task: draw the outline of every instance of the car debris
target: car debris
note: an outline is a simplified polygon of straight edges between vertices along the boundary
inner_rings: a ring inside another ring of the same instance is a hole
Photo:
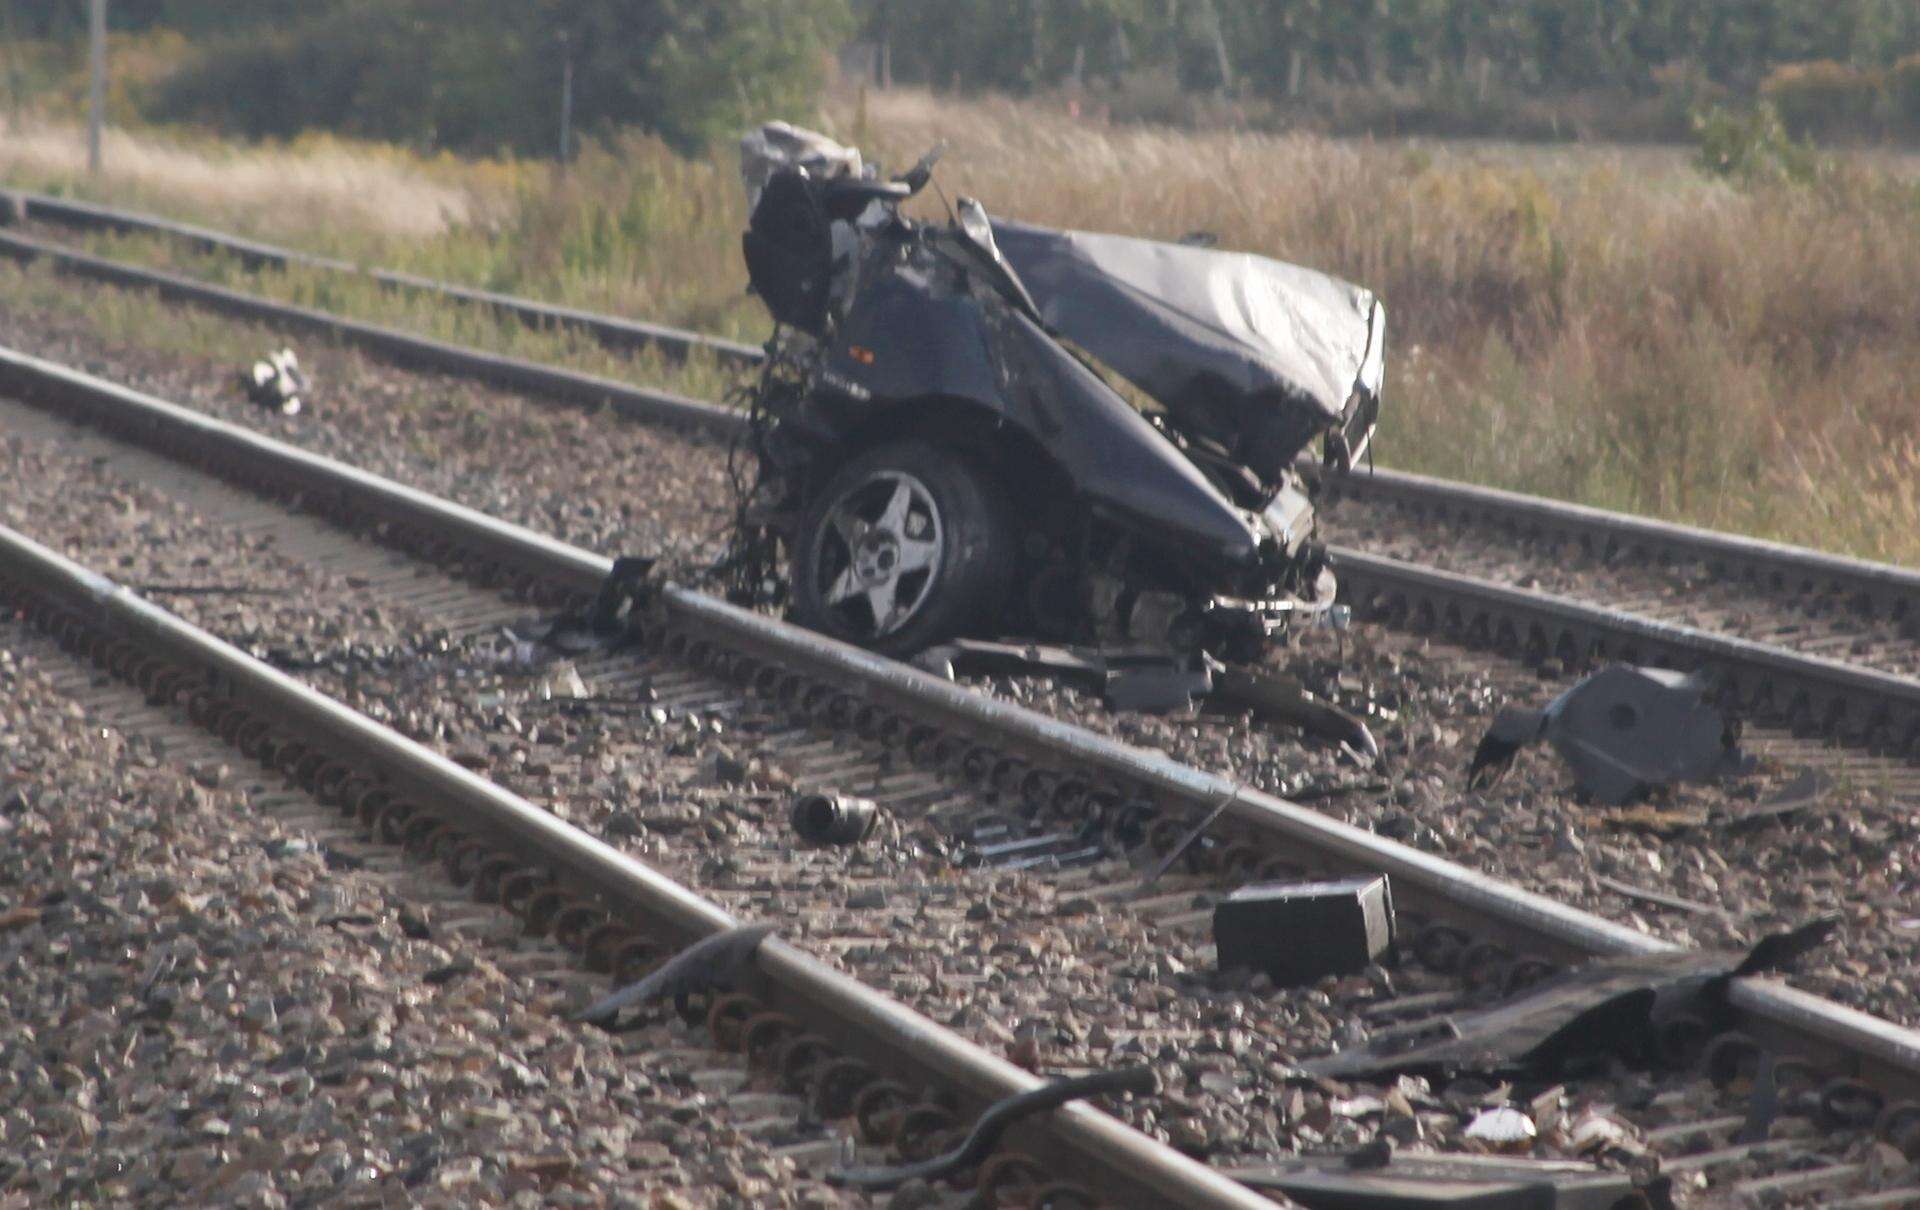
[[[605,997],[576,1014],[574,1020],[611,1027],[623,1009],[643,1006],[670,997],[734,986],[762,942],[776,931],[775,924],[757,923],[724,930],[687,947],[641,979]]]
[[[1003,642],[962,638],[927,648],[911,659],[912,664],[939,677],[1041,674],[1099,692],[1109,708],[1162,714],[1189,709],[1213,687],[1213,677],[1205,663],[1183,659],[1158,649],[1100,649],[1047,644]]]
[[[310,381],[300,367],[295,353],[289,348],[282,348],[255,362],[240,375],[241,384],[251,403],[289,417],[298,414],[302,408],[301,392],[310,390]]]
[[[1336,1078],[1381,1078],[1405,1074],[1447,1077],[1460,1072],[1546,1077],[1612,1057],[1645,1062],[1673,1049],[1725,1017],[1724,995],[1731,979],[1777,970],[1822,942],[1838,925],[1838,917],[1822,917],[1789,932],[1766,936],[1747,951],[1694,950],[1596,960],[1548,979],[1491,1008],[1428,1019],[1378,1033],[1362,1045],[1301,1063],[1308,1074]]]
[[[1622,1206],[1671,1207],[1670,1179],[1659,1175],[1639,1182],[1632,1174],[1585,1162],[1493,1156],[1390,1153],[1384,1164],[1356,1168],[1340,1156],[1287,1157],[1223,1170],[1224,1174],[1256,1189],[1276,1191],[1310,1210],[1489,1210],[1524,1207],[1528,1210],[1614,1210]]]
[[[794,831],[803,839],[813,844],[843,846],[856,844],[872,833],[879,820],[879,807],[872,799],[844,795],[812,793],[797,796],[790,807],[789,820]]]
[[[1835,787],[1836,781],[1829,772],[1813,767],[1804,767],[1785,785],[1779,786],[1749,807],[1735,809],[1727,823],[1734,828],[1754,827],[1800,813],[1819,804]]]
[[[1313,736],[1348,747],[1369,762],[1378,760],[1382,751],[1365,722],[1307,689],[1297,676],[1233,667],[1222,669],[1216,677],[1216,695],[1223,703],[1247,707],[1257,716],[1285,722]]]
[[[1040,674],[1098,692],[1109,709],[1150,713],[1189,711],[1204,700],[1215,707],[1247,709],[1259,717],[1283,722],[1330,743],[1346,745],[1367,762],[1378,760],[1381,748],[1363,721],[1308,690],[1300,679],[1288,673],[1221,664],[1205,657],[1179,657],[1160,650],[1136,648],[1103,649],[1032,643],[1000,642],[962,638],[927,648],[911,659],[915,666],[942,677]]]
[[[1295,986],[1333,975],[1358,973],[1379,959],[1393,945],[1394,917],[1389,881],[1384,874],[1302,884],[1264,883],[1241,887],[1214,906],[1213,931],[1220,969],[1247,968],[1268,975],[1278,987]]]
[[[1009,1096],[986,1108],[963,1141],[954,1149],[928,1160],[897,1167],[829,1170],[825,1178],[830,1185],[873,1190],[892,1189],[913,1180],[934,1182],[984,1161],[1009,1126],[1024,1118],[1078,1100],[1101,1095],[1154,1095],[1161,1085],[1152,1067],[1135,1066],[1053,1080],[1037,1089]]]
[[[1057,869],[1093,863],[1106,857],[1110,851],[1099,822],[1094,821],[1078,832],[1058,832],[1018,836],[1020,828],[1009,821],[990,819],[977,822],[965,836],[955,837],[950,857],[956,867],[965,869],[994,868],[1011,871],[1042,868]]]
[[[1724,713],[1702,701],[1709,685],[1704,675],[1616,663],[1585,677],[1541,709],[1503,707],[1477,748],[1468,771],[1469,789],[1485,789],[1501,780],[1520,749],[1541,739],[1549,741],[1572,768],[1580,789],[1599,804],[1620,806],[1651,789],[1680,781],[1701,781],[1744,771],[1750,763],[1738,746],[1738,728]]]
[[[1487,1147],[1491,1151],[1509,1153],[1524,1153],[1531,1150],[1539,1131],[1532,1117],[1523,1111],[1511,1106],[1497,1106],[1481,1110],[1468,1125],[1462,1137]]]
[[[944,223],[909,220],[899,208],[931,181],[939,148],[901,175],[886,179],[855,150],[793,127],[770,123],[742,139],[742,174],[751,209],[742,247],[753,288],[777,322],[760,377],[745,392],[750,463],[719,578],[736,604],[782,606],[807,627],[902,659],[928,651],[931,666],[1032,654],[1040,672],[1094,678],[1115,707],[1180,710],[1218,686],[1213,664],[1247,664],[1296,629],[1336,619],[1335,578],[1315,531],[1312,488],[1294,463],[1316,442],[1329,473],[1343,473],[1366,454],[1379,414],[1385,351],[1385,311],[1369,291],[1317,272],[1245,253],[995,221],[976,200],[961,197]],[[1110,382],[1126,379],[1154,402],[1138,410]]]

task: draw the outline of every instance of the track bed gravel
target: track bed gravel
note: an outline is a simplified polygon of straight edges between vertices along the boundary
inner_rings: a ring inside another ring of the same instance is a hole
[[[563,1017],[582,1000],[565,953],[523,938],[504,911],[474,907],[453,887],[341,838],[251,764],[195,737],[160,739],[123,715],[151,713],[126,691],[127,709],[103,700],[93,672],[11,618],[0,622],[0,1013],[8,1023],[0,1045],[0,1206],[380,1204],[683,1207],[753,1204],[817,1207],[856,1204],[810,1180],[740,1128],[753,1115],[735,1110],[704,1034],[670,1018],[618,1036],[575,1027]]]
[[[1136,1122],[1195,1149],[1223,1154],[1350,1143],[1366,1135],[1315,1100],[1273,1103],[1275,1065],[1324,1045],[1385,990],[1379,978],[1331,985],[1301,998],[1214,984],[1201,931],[1150,936],[1136,913],[1081,884],[1027,874],[935,872],[909,829],[850,855],[800,852],[779,869],[728,855],[778,850],[787,776],[751,755],[783,722],[749,714],[649,708],[647,679],[625,681],[620,712],[561,708],[544,698],[549,670],[503,669],[494,629],[442,633],[433,616],[406,616],[371,587],[284,565],[238,531],[202,550],[209,528],[89,462],[29,467],[50,493],[22,511],[46,518],[53,500],[122,495],[154,525],[133,535],[120,521],[94,522],[75,550],[130,583],[249,563],[247,575],[285,576],[298,595],[251,598],[187,597],[176,603],[211,629],[253,645],[306,643],[285,661],[353,704],[383,712],[404,730],[486,767],[489,774],[699,885],[746,916],[791,915],[798,935],[830,938],[862,976],[1031,1061],[1068,1066],[1159,1055],[1178,1064],[1170,1110],[1133,1110]],[[993,691],[1282,793],[1311,789],[1331,812],[1680,940],[1731,940],[1838,905],[1851,919],[1840,943],[1809,964],[1804,984],[1899,1020],[1911,1017],[1914,942],[1895,927],[1915,853],[1913,828],[1860,787],[1845,787],[1817,810],[1736,840],[1710,825],[1663,838],[1643,831],[1669,820],[1601,814],[1572,802],[1548,758],[1530,757],[1495,795],[1465,799],[1454,789],[1482,722],[1507,693],[1546,697],[1552,682],[1363,628],[1347,641],[1344,696],[1375,692],[1393,715],[1374,724],[1390,756],[1384,775],[1354,767],[1341,754],[1239,721],[1114,717],[1068,690],[996,681]],[[528,410],[556,424],[585,417],[365,363],[354,371],[463,394],[459,472],[394,443],[386,412],[328,404],[292,422],[261,416],[233,398],[210,365],[98,365],[102,372],[416,484],[600,550],[635,550],[634,534],[702,526],[703,501],[721,499],[719,447],[609,420],[545,446],[538,423],[509,438],[487,409]],[[1732,920],[1649,907],[1596,888],[1594,873],[1699,899],[1732,914]],[[677,469],[640,489],[602,434],[620,434]],[[540,489],[577,469],[556,456],[591,441],[591,462],[623,469]],[[1308,678],[1321,678],[1332,661],[1331,638],[1293,657]],[[1181,1138],[1180,1122],[1204,1121],[1206,1136]],[[1212,1097],[1229,1097],[1238,1118],[1212,1109]],[[665,500],[664,513],[642,518],[632,510]],[[793,910],[800,901],[821,905],[817,918]],[[35,458],[15,441],[8,458]],[[0,338],[35,348],[16,330]]]
[[[1757,829],[1714,822],[1789,781],[1807,754],[1785,746],[1786,760],[1765,761],[1758,775],[1726,787],[1686,788],[1648,810],[1611,812],[1580,805],[1551,755],[1524,755],[1512,776],[1488,796],[1461,793],[1463,770],[1491,714],[1507,699],[1545,700],[1567,682],[1361,625],[1340,656],[1326,635],[1288,659],[1309,681],[1353,702],[1375,694],[1393,717],[1373,721],[1389,759],[1379,774],[1341,767],[1339,753],[1257,724],[1115,716],[1070,689],[1002,681],[996,690],[1043,710],[1283,794],[1357,786],[1319,804],[1329,812],[1680,942],[1735,941],[1825,911],[1840,911],[1849,921],[1838,940],[1807,966],[1806,986],[1904,1023],[1916,1021],[1920,927],[1912,902],[1920,850],[1910,812],[1869,771],[1844,777],[1815,809]],[[0,339],[52,357],[75,358],[122,381],[605,553],[688,548],[724,523],[725,450],[711,439],[600,417],[436,376],[397,370],[348,350],[310,349],[322,389],[310,414],[282,419],[249,406],[225,377],[228,367],[120,348],[85,359],[78,352],[97,343],[69,319],[1,312]],[[1629,897],[1594,882],[1595,875],[1696,901],[1719,912],[1688,913]],[[431,618],[401,628],[418,637]]]
[[[444,376],[399,369],[353,349],[314,341],[293,342],[314,385],[302,414],[287,418],[248,403],[237,382],[245,362],[289,343],[286,336],[261,326],[215,319],[217,334],[203,343],[236,351],[229,362],[162,349],[122,336],[104,338],[82,312],[34,310],[0,298],[0,344],[68,365],[226,420],[601,552],[681,553],[717,535],[728,518],[725,443],[709,436],[624,421],[613,412],[593,413]],[[82,301],[114,297],[109,288],[62,281]]]
[[[130,582],[175,583],[202,566],[223,567],[230,587],[273,590],[262,596],[187,594],[177,600],[182,614],[247,646],[275,636],[265,654],[354,706],[369,711],[703,891],[746,919],[779,919],[790,937],[1017,1062],[1051,1071],[1146,1061],[1161,1071],[1165,1096],[1114,1107],[1132,1122],[1188,1151],[1220,1161],[1356,1146],[1372,1136],[1382,1113],[1399,1113],[1427,1146],[1453,1147],[1485,1098],[1507,1092],[1475,1086],[1438,1096],[1420,1080],[1403,1081],[1390,1102],[1369,1102],[1340,1084],[1291,1081],[1292,1062],[1357,1040],[1392,1017],[1397,996],[1459,990],[1455,981],[1404,965],[1282,994],[1260,981],[1216,978],[1205,920],[1219,880],[1175,875],[1144,891],[1136,873],[1117,861],[1059,875],[954,868],[931,831],[903,813],[855,851],[793,849],[783,813],[796,774],[768,755],[767,737],[794,729],[789,721],[733,702],[703,708],[653,706],[675,674],[614,655],[562,668],[505,664],[491,627],[438,632],[344,569],[299,562],[306,517],[228,529],[208,522],[226,489],[207,485],[189,493],[198,509],[120,475],[138,467],[138,456],[101,458],[102,438],[15,429],[6,458],[39,488],[10,503],[37,517],[38,534]],[[1599,1081],[1555,1098],[1542,1151],[1568,1146],[1556,1128],[1667,1092],[1651,1124],[1682,1114],[1721,1117],[1720,1093],[1679,1076],[1668,1083]],[[564,675],[581,676],[589,697],[555,699],[548,694]]]
[[[1437,518],[1393,502],[1348,493],[1331,511],[1323,532],[1327,540],[1414,563],[1435,564],[1437,551],[1445,549],[1448,570],[1718,633],[1728,634],[1834,660],[1910,677],[1920,675],[1920,627],[1912,617],[1896,620],[1861,613],[1845,595],[1819,591],[1799,592],[1794,584],[1774,589],[1723,578],[1700,562],[1653,563],[1632,545],[1615,552],[1588,551],[1578,541],[1513,533],[1492,525]]]

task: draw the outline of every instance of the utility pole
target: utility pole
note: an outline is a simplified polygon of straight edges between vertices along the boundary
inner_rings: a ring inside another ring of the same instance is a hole
[[[560,173],[565,176],[570,158],[573,103],[573,51],[569,32],[563,29],[558,35],[563,57],[562,90],[560,113],[559,159]]]
[[[104,120],[106,82],[106,0],[90,0],[90,47],[91,71],[88,158],[90,173],[98,177],[103,166],[102,140]]]

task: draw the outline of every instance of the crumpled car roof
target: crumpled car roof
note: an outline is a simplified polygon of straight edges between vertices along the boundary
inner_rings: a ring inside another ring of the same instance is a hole
[[[1331,421],[1341,416],[1367,356],[1374,297],[1369,290],[1317,271],[1260,256],[1105,234],[1046,228],[997,219],[991,225],[999,250],[1032,295],[1046,323],[1171,409],[1227,392],[1243,405],[1274,396],[1313,406]]]

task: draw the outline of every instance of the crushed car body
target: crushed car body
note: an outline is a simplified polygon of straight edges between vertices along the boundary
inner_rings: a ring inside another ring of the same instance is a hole
[[[1328,465],[1343,470],[1364,454],[1378,415],[1385,341],[1383,308],[1366,289],[1263,257],[993,220],[975,200],[960,198],[945,223],[910,220],[899,207],[929,182],[937,151],[897,178],[881,180],[855,153],[817,135],[772,123],[742,140],[751,213],[742,246],[754,288],[778,324],[764,371],[748,396],[753,467],[725,570],[738,598],[782,602],[806,626],[899,657],[963,637],[1070,644],[1120,657],[1165,658],[1188,666],[1256,657],[1275,635],[1333,609],[1335,583],[1314,533],[1313,504],[1295,461],[1317,441]],[[1136,408],[1113,380],[1124,379],[1152,401]]]

